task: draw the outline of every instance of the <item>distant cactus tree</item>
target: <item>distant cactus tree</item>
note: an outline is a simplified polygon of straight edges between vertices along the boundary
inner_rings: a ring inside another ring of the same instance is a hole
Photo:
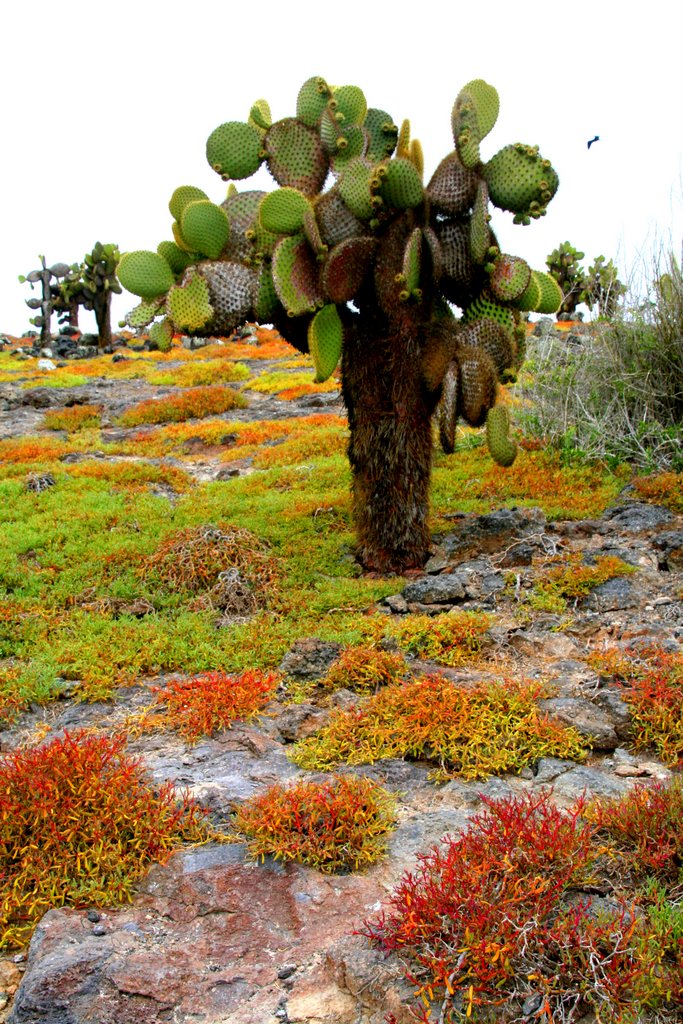
[[[80,289],[78,301],[84,308],[94,311],[98,332],[98,343],[101,349],[112,344],[111,317],[111,295],[121,293],[122,289],[117,276],[120,253],[117,245],[112,243],[103,245],[98,240],[91,253],[86,254],[80,269]]]
[[[273,191],[237,191],[233,183],[220,206],[195,186],[180,186],[170,199],[173,241],[162,241],[156,250],[124,253],[119,266],[120,283],[143,300],[126,318],[131,327],[150,326],[150,336],[164,339],[174,332],[228,334],[247,320],[273,323],[296,348],[311,355],[319,382],[332,375],[341,359],[342,391],[350,426],[349,448],[358,557],[366,568],[389,573],[423,565],[429,553],[428,502],[432,454],[432,421],[436,414],[443,446],[452,452],[457,417],[474,427],[485,425],[491,455],[504,466],[516,457],[504,404],[498,402],[500,381],[517,366],[523,335],[521,311],[556,312],[563,297],[551,275],[533,271],[523,259],[501,252],[490,226],[489,202],[514,214],[514,222],[525,224],[543,215],[558,186],[558,175],[534,146],[509,144],[484,163],[479,145],[498,119],[498,92],[479,78],[460,91],[451,112],[455,149],[442,160],[425,188],[422,149],[405,120],[399,129],[387,111],[370,107],[358,86],[330,87],[322,77],[308,78],[297,95],[296,114],[273,123],[267,101],[254,102],[247,121],[224,122],[212,132],[205,147],[209,163],[226,182],[249,178],[264,162],[279,187]]]
[[[41,299],[33,298],[25,300],[30,309],[41,311],[37,315],[29,320],[31,324],[40,328],[40,337],[41,345],[48,346],[51,340],[51,319],[59,299],[59,286],[57,282],[68,275],[72,269],[64,263],[59,263],[47,268],[44,256],[40,255],[41,268],[30,272],[26,275],[19,275],[19,283],[29,283],[33,291],[34,284],[40,283],[42,292]]]
[[[585,274],[579,263],[584,259],[585,253],[578,250],[567,241],[562,243],[547,257],[546,262],[549,272],[558,284],[562,292],[562,302],[558,311],[558,319],[563,317],[572,319],[575,315],[577,306],[583,301],[583,293],[585,282]]]
[[[601,255],[596,258],[587,273],[584,284],[582,299],[591,310],[597,305],[599,317],[610,319],[615,315],[619,301],[628,289],[618,280],[618,271],[612,260],[605,262],[605,257]]]

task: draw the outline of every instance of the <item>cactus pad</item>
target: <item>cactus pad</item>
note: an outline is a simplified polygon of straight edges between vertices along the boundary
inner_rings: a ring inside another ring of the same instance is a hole
[[[260,134],[264,134],[272,125],[272,118],[269,103],[264,99],[260,99],[255,101],[251,108],[248,122],[250,126],[255,128]]]
[[[203,190],[197,187],[188,185],[184,185],[175,189],[169,202],[169,209],[172,216],[176,221],[180,222],[185,206],[190,202],[198,200],[207,200],[209,198]]]
[[[258,289],[258,276],[255,270],[240,263],[224,261],[217,262],[205,261],[197,268],[208,288],[208,296],[213,313],[211,319],[211,329],[225,334],[229,334],[251,316],[253,304]]]
[[[174,274],[180,274],[194,261],[187,251],[182,250],[175,242],[169,241],[162,241],[157,247],[157,253],[167,262]]]
[[[343,339],[343,327],[336,306],[332,304],[328,304],[318,311],[311,321],[308,331],[308,338],[309,350],[313,360],[316,372],[315,381],[321,383],[328,379],[336,368],[341,354]]]
[[[515,346],[513,336],[509,328],[498,322],[489,319],[481,318],[473,321],[466,326],[461,336],[461,344],[482,349],[491,357],[500,378],[515,365]]]
[[[351,85],[343,86],[334,89],[332,98],[334,106],[334,112],[337,119],[344,126],[351,124],[361,126],[366,116],[368,108],[364,93],[359,87]]]
[[[497,404],[489,410],[486,419],[486,435],[487,443],[491,456],[498,465],[508,467],[514,462],[517,452],[516,444],[509,438],[509,414],[506,406]]]
[[[491,233],[489,227],[490,216],[488,212],[488,190],[484,181],[479,181],[476,192],[474,205],[470,221],[470,248],[472,259],[475,263],[483,264],[488,250],[491,244]]]
[[[163,295],[174,285],[174,275],[168,263],[157,253],[141,250],[123,254],[118,265],[117,272],[121,285],[127,290],[144,299],[154,299]]]
[[[163,307],[163,303],[159,301],[153,301],[151,302],[142,302],[127,313],[124,319],[124,323],[134,329],[146,327],[155,319]]]
[[[213,310],[209,300],[209,290],[206,282],[202,276],[190,268],[179,285],[172,287],[167,295],[166,306],[167,312],[172,322],[178,330],[192,332],[200,330],[210,322],[213,316]]]
[[[315,213],[323,243],[331,247],[348,238],[359,237],[366,231],[365,225],[351,211],[344,202],[339,188],[335,186],[317,198],[315,202]]]
[[[206,156],[211,167],[225,179],[244,179],[255,173],[262,161],[262,136],[256,128],[244,122],[227,122],[215,128],[206,142]]]
[[[292,186],[310,197],[317,194],[322,188],[328,172],[329,164],[318,134],[296,118],[286,118],[275,123],[267,132],[263,142],[267,155],[268,170],[280,186]]]
[[[335,174],[339,174],[350,160],[360,157],[365,155],[369,141],[367,133],[364,128],[354,124],[343,127],[342,134],[337,139],[337,148],[330,156],[330,165]]]
[[[367,152],[368,158],[374,162],[380,162],[390,156],[396,147],[398,136],[398,129],[391,117],[386,111],[376,108],[369,108],[363,125],[369,137]]]
[[[465,212],[472,207],[476,195],[477,179],[475,172],[462,164],[456,150],[442,160],[433,175],[427,187],[427,197],[436,209],[448,214],[457,215]]]
[[[258,322],[267,322],[271,320],[279,304],[273,281],[270,263],[263,262],[259,268],[254,301],[254,316]]]
[[[162,352],[166,352],[171,350],[174,332],[172,322],[167,318],[166,318],[151,325],[149,332],[149,338],[152,343],[156,345],[157,349]]]
[[[489,289],[493,298],[503,302],[510,302],[518,299],[525,291],[528,286],[531,275],[531,267],[521,258],[501,253],[495,260],[489,278]]]
[[[340,176],[338,182],[339,193],[345,204],[354,216],[362,220],[368,220],[373,216],[374,208],[372,201],[371,181],[373,177],[373,166],[363,158],[355,158],[349,162]]]
[[[440,444],[445,454],[452,454],[455,449],[455,440],[458,415],[459,369],[457,361],[453,361],[448,364],[443,380],[441,397],[437,409],[437,420]]]
[[[484,424],[488,410],[495,404],[496,396],[497,373],[492,360],[486,352],[478,348],[464,346],[458,351],[459,375],[459,390],[458,407],[459,411],[470,426],[478,427]]]
[[[297,316],[315,311],[324,304],[318,281],[319,273],[319,265],[303,234],[283,237],[278,243],[273,254],[272,267],[274,285],[278,297],[290,316]]]
[[[499,324],[509,330],[513,329],[514,321],[514,315],[511,309],[494,300],[488,293],[483,292],[470,302],[464,312],[464,320],[467,324],[480,319],[487,319]]]
[[[403,210],[418,206],[424,200],[424,191],[420,174],[410,159],[398,157],[385,164],[386,174],[382,177],[379,192],[386,206],[394,209]]]
[[[309,199],[300,191],[292,187],[283,187],[265,195],[259,206],[259,222],[264,229],[275,234],[295,234],[301,232],[306,211],[310,209]]]
[[[401,282],[403,290],[411,297],[419,289],[422,266],[422,245],[423,237],[421,228],[417,227],[410,234],[404,250]]]
[[[229,237],[230,229],[228,218],[224,209],[208,200],[197,200],[187,204],[183,212],[180,224],[183,237],[187,243],[198,253],[211,259],[217,259],[225,247]]]
[[[540,296],[534,307],[534,311],[544,314],[549,314],[557,312],[562,302],[563,295],[559,285],[551,275],[544,272],[534,271],[533,273],[540,290]]]
[[[515,213],[515,223],[529,223],[530,218],[537,218],[545,214],[547,205],[557,191],[559,179],[550,162],[541,158],[537,147],[516,144],[503,147],[483,168],[483,175],[488,184],[491,201],[498,207]]]
[[[468,224],[455,221],[441,221],[436,224],[434,231],[440,245],[442,262],[441,291],[445,298],[463,306],[470,296],[474,271],[470,250]]]
[[[334,303],[344,304],[354,298],[361,285],[377,247],[376,239],[368,237],[346,239],[332,249],[323,266],[322,285],[326,297]]]
[[[329,87],[323,78],[317,76],[308,79],[302,86],[297,97],[296,112],[297,119],[307,126],[313,128],[317,126],[332,94]]]

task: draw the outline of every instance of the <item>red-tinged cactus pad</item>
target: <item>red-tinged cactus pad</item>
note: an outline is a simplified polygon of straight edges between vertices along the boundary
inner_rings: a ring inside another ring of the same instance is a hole
[[[157,253],[143,250],[139,250],[123,254],[117,268],[117,273],[121,284],[126,290],[147,300],[157,298],[163,295],[173,286],[175,278],[169,265],[164,258]]]
[[[468,225],[453,221],[437,221],[434,230],[441,249],[442,265],[441,291],[445,298],[461,306],[471,287],[473,274],[473,264],[470,249]]]
[[[198,253],[211,259],[217,259],[223,251],[228,241],[230,230],[229,221],[224,209],[208,200],[199,200],[188,203],[184,210],[181,219],[181,232],[187,243]]]
[[[335,186],[317,198],[314,207],[322,241],[331,248],[348,238],[361,237],[367,229],[361,220],[353,214],[343,200],[339,187]]]
[[[310,201],[304,193],[293,187],[283,187],[265,195],[259,206],[259,221],[262,228],[276,235],[301,233],[303,226],[305,212],[310,209]]]
[[[312,205],[309,205],[304,212],[302,228],[306,238],[312,250],[321,258],[326,254],[328,247],[323,241],[320,232],[320,230],[315,211]]]
[[[169,202],[169,210],[174,220],[180,222],[184,209],[189,202],[200,200],[207,200],[209,198],[203,190],[197,187],[189,185],[183,185],[175,189]]]
[[[386,206],[390,208],[401,210],[413,208],[421,204],[424,198],[424,191],[420,174],[410,159],[398,157],[389,161],[384,167],[387,173],[382,176],[379,192]]]
[[[330,377],[336,368],[341,355],[343,340],[343,327],[336,306],[332,304],[328,304],[318,311],[311,321],[308,332],[308,338],[309,350],[313,360],[316,372],[315,383],[322,383]]]
[[[258,276],[255,270],[240,263],[227,261],[213,262],[206,261],[198,265],[198,270],[208,286],[208,297],[213,313],[211,325],[214,330],[229,334],[248,319],[252,313],[253,303],[257,294]]]
[[[362,126],[368,134],[369,139],[367,153],[368,159],[374,162],[380,162],[391,156],[395,149],[398,137],[398,128],[389,114],[384,110],[377,108],[369,108]]]
[[[194,261],[189,253],[180,248],[174,241],[161,241],[157,247],[157,252],[169,265],[174,274],[180,274]]]
[[[478,427],[484,424],[488,410],[494,406],[496,399],[497,373],[492,359],[482,349],[464,347],[458,352],[459,376],[459,390],[458,407],[459,411],[470,426]]]
[[[489,279],[489,288],[493,297],[502,302],[510,302],[520,298],[527,288],[531,275],[531,269],[524,259],[507,254],[501,254],[495,259]]]
[[[296,112],[297,119],[310,128],[316,128],[332,94],[331,90],[323,78],[318,75],[310,78],[304,83],[299,91],[297,99]]]
[[[210,322],[213,316],[213,309],[209,300],[209,292],[207,284],[203,277],[190,270],[181,284],[173,287],[168,293],[166,306],[168,314],[173,323],[178,330],[191,332],[199,330],[204,327]]]
[[[271,253],[278,238],[266,232],[260,227],[258,212],[261,201],[269,193],[259,190],[251,190],[243,192],[232,192],[221,205],[227,214],[230,225],[230,236],[223,255],[226,259],[248,262],[258,251]]]
[[[319,265],[303,234],[284,237],[277,245],[273,255],[272,266],[273,280],[278,297],[290,316],[296,316],[316,311],[324,302],[319,285]]]
[[[308,196],[314,196],[322,189],[329,169],[329,163],[318,134],[296,118],[286,118],[275,123],[267,132],[263,142],[267,155],[268,170],[279,185],[292,187],[299,190]]]
[[[335,303],[343,304],[353,299],[360,287],[371,262],[377,246],[377,241],[370,237],[348,239],[333,248],[324,263],[322,281],[324,291],[327,298]]]
[[[456,150],[442,160],[433,175],[426,189],[427,197],[433,206],[439,211],[453,215],[464,213],[472,207],[476,195],[477,179],[475,172],[463,165]]]
[[[503,467],[510,467],[516,458],[517,450],[516,444],[509,438],[509,414],[506,406],[498,404],[489,410],[486,419],[486,438],[490,454],[496,463]]]
[[[373,196],[371,185],[373,178],[373,168],[370,162],[360,157],[354,159],[349,162],[340,176],[338,182],[339,192],[345,204],[354,216],[365,221],[369,220],[374,214]]]
[[[491,201],[500,208],[516,213],[515,222],[528,223],[530,217],[537,218],[543,215],[549,202],[557,191],[559,179],[550,162],[539,155],[538,148],[519,143],[505,147],[483,166],[482,173],[488,184]]]
[[[262,161],[262,137],[258,130],[245,122],[227,122],[215,128],[206,142],[206,154],[208,162],[213,169],[225,179],[241,179],[249,177],[256,172]]]

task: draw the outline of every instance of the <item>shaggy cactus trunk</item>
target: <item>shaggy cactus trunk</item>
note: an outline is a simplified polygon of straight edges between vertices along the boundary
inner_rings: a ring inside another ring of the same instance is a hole
[[[432,445],[431,419],[438,395],[427,392],[415,370],[421,359],[420,344],[416,337],[372,333],[366,324],[366,330],[356,332],[345,344],[342,363],[342,390],[349,417],[350,437],[348,452],[353,478],[353,499],[358,558],[366,568],[382,572],[399,572],[423,565],[428,557],[430,538],[427,524]]]

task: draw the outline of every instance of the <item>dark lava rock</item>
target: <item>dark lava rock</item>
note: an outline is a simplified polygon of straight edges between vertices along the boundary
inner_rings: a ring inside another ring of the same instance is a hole
[[[283,659],[279,667],[280,671],[297,679],[304,680],[318,679],[325,675],[333,661],[338,657],[342,650],[342,645],[332,642],[327,642],[314,638],[308,638],[296,642]]]
[[[642,596],[638,589],[630,580],[623,577],[615,577],[596,587],[583,601],[583,607],[601,613],[618,610],[637,607],[641,604]]]
[[[648,530],[670,523],[674,517],[668,509],[660,506],[637,502],[629,502],[608,510],[601,518],[617,530],[636,533]]]
[[[657,552],[659,570],[677,572],[683,571],[683,530],[662,532],[653,539],[653,546]]]

